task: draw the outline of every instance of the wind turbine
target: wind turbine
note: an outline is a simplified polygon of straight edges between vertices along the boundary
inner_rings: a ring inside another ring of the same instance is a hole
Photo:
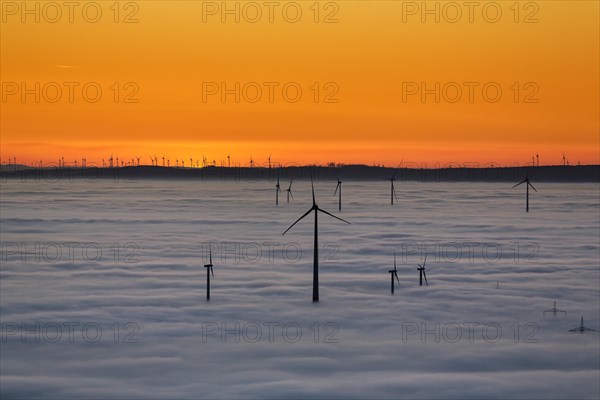
[[[293,179],[291,179],[290,182],[288,189],[286,190],[287,192],[287,201],[289,204],[290,196],[291,196],[293,201],[293,199],[294,199],[292,194],[291,189],[293,181]],[[312,182],[312,176],[311,178],[311,184]]]
[[[279,194],[281,191],[279,176],[279,174],[278,172],[277,179],[277,183],[275,187],[276,187],[276,205],[280,204],[279,203]]]
[[[586,332],[587,331],[598,332],[597,330],[585,327],[584,328],[583,321],[583,315],[581,318],[581,322],[580,327],[569,330],[569,332],[582,333]]]
[[[517,184],[512,187],[514,188],[524,183],[526,183],[526,212],[529,212],[529,187],[531,187],[534,191],[538,192],[537,191],[533,185],[531,184],[528,176],[526,176],[526,178],[524,180]]]
[[[425,257],[423,265],[418,264],[419,266],[420,267],[416,269],[419,271],[419,280],[420,286],[422,286],[423,278],[424,276],[427,287],[428,285],[428,284],[426,276],[425,268],[427,256],[427,254],[425,254]]]
[[[212,260],[212,250],[209,245],[209,255],[210,259],[209,260],[209,264],[204,265],[204,266],[207,270],[207,301],[211,300],[210,299],[210,279],[211,273],[214,279],[214,274]]]
[[[391,294],[394,294],[394,285],[395,287],[394,280],[394,276],[398,282],[399,284],[399,279],[397,274],[396,257],[396,253],[394,250],[394,268],[395,269],[387,271],[390,273],[391,279]]]
[[[227,155],[228,163],[228,168],[230,168],[230,154]]]
[[[563,166],[566,166],[567,162],[566,157],[563,151],[562,156]]]
[[[312,298],[313,302],[319,302],[318,266],[318,212],[321,212],[348,224],[351,223],[334,215],[318,207],[316,203],[314,190],[314,186],[311,175],[311,181],[312,195],[313,203],[311,208],[304,214],[293,223],[289,228],[284,231],[282,235],[284,235],[295,225],[301,220],[314,211],[314,249],[313,272],[313,294]]]
[[[342,192],[341,187],[342,181],[341,181],[338,176],[337,181],[337,185],[334,193],[334,197],[339,190],[339,194],[338,205],[338,210],[341,211],[342,197]]]
[[[391,202],[392,206],[394,203],[394,199],[395,197],[397,202],[397,196],[395,191],[394,180],[395,182],[395,177],[400,168],[401,165],[403,161],[403,159],[394,173],[391,178],[387,178],[390,180],[391,186]]]
[[[536,153],[537,165],[539,168],[539,155],[540,154]]]
[[[543,313],[544,317],[547,312],[552,312],[554,317],[556,317],[557,313],[563,313],[566,317],[566,311],[557,309],[556,305],[556,301],[554,301],[554,305],[551,309],[543,311]]]
[[[162,160],[162,166],[165,167],[165,157],[163,153]]]

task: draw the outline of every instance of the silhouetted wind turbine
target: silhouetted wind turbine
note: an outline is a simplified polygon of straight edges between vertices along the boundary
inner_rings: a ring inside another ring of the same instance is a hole
[[[334,197],[339,190],[339,194],[338,205],[338,210],[341,211],[342,197],[342,192],[341,187],[342,181],[341,181],[338,176],[337,181],[337,185],[334,193]]]
[[[290,182],[288,189],[286,190],[287,192],[287,201],[289,204],[290,196],[291,196],[293,201],[293,199],[294,199],[292,194],[291,189],[293,181],[293,178]]]
[[[165,167],[165,157],[163,153],[162,160],[162,166]]]
[[[394,280],[395,277],[399,284],[399,279],[397,274],[396,257],[396,253],[394,250],[394,269],[389,271],[391,278],[391,294],[394,294],[394,285],[395,287]]]
[[[557,313],[563,313],[566,317],[566,311],[561,310],[557,309],[556,305],[556,301],[554,301],[554,305],[552,309],[547,310],[543,311],[543,313],[544,317],[547,312],[552,312],[554,317],[556,317]]]
[[[393,206],[394,202],[394,199],[395,197],[397,202],[397,198],[394,185],[395,177],[400,168],[401,165],[403,161],[402,160],[398,167],[394,173],[391,178],[387,178],[390,180],[391,186],[391,203]]]
[[[584,328],[583,321],[583,315],[581,318],[581,322],[580,327],[569,330],[569,332],[583,333],[587,331],[598,332],[597,330],[585,327]]]
[[[210,259],[209,260],[209,264],[204,265],[205,268],[207,268],[207,301],[211,300],[210,299],[210,277],[211,273],[214,279],[214,274],[212,260],[212,250],[209,246],[209,255]]]
[[[426,276],[425,268],[427,256],[427,254],[425,254],[425,257],[423,265],[418,264],[419,266],[420,267],[416,269],[419,271],[419,280],[420,286],[422,286],[423,278],[424,276],[427,287],[428,285],[428,284]]]
[[[314,211],[314,249],[313,272],[313,294],[312,298],[313,302],[319,302],[318,266],[318,212],[322,212],[345,223],[349,224],[351,223],[334,215],[318,207],[316,203],[314,190],[314,186],[311,175],[311,181],[312,195],[313,203],[311,208],[304,214],[293,223],[289,228],[284,231],[282,235],[284,235],[295,225],[301,220]]]
[[[276,187],[276,205],[280,204],[279,203],[279,193],[281,192],[279,176],[279,174],[278,172],[277,179],[277,183],[275,187]]]
[[[526,178],[524,180],[517,184],[512,187],[514,188],[524,183],[526,183],[526,212],[529,212],[529,187],[531,187],[534,191],[538,192],[537,191],[532,184],[531,184],[528,176],[526,176]]]
[[[566,166],[567,162],[566,157],[563,151],[562,156],[563,166]]]

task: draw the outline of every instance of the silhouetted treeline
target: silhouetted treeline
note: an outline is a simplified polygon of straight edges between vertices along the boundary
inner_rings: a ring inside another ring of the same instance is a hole
[[[91,167],[35,168],[16,165],[5,165],[0,168],[0,175],[3,180],[12,179],[19,179],[23,181],[60,180],[71,180],[82,179],[90,181],[102,179],[125,180],[150,179],[184,179],[208,181],[213,180],[227,182],[246,181],[276,180],[278,175],[281,181],[310,179],[311,172],[315,181],[326,180],[335,180],[339,177],[344,180],[379,181],[387,180],[396,172],[396,181],[438,182],[516,182],[528,175],[532,182],[600,182],[600,165],[574,166],[504,167],[487,168],[465,167],[431,169],[411,168],[393,168],[359,165],[347,165],[335,167],[317,166],[293,166],[268,168],[262,167],[222,167],[186,168],[151,166],[131,166],[107,168]]]

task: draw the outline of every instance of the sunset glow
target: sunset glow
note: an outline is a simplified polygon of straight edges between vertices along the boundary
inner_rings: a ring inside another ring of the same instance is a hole
[[[511,165],[528,163],[538,153],[541,165],[561,165],[563,151],[572,164],[599,164],[599,2],[499,2],[500,18],[486,1],[475,7],[448,8],[446,3],[428,2],[433,14],[420,9],[422,2],[363,1],[278,3],[271,9],[259,1],[252,9],[247,2],[156,1],[120,3],[100,2],[101,18],[93,23],[95,11],[84,6],[57,11],[35,2],[29,3],[34,14],[27,14],[19,2],[2,2],[1,64],[2,84],[1,122],[2,162],[16,158],[18,163],[53,163],[63,156],[68,164],[83,157],[99,166],[113,154],[127,160],[140,156],[146,165],[154,155],[171,159],[225,161],[230,154],[232,162],[247,165],[252,157],[257,165],[266,165],[269,154],[276,163],[353,163],[397,165],[401,160],[432,166],[451,162]],[[220,8],[226,3],[232,14]],[[299,9],[302,17],[293,22]]]

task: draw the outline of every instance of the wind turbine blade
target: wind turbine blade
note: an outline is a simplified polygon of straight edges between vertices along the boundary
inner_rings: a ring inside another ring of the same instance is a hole
[[[528,181],[528,184],[533,190],[537,192],[537,191],[534,186],[530,183]]]
[[[322,212],[332,217],[344,222],[348,224],[352,224],[351,223],[330,213],[317,207],[317,210]]]
[[[394,270],[397,270],[396,261],[396,252],[394,248]]]
[[[398,283],[399,283],[399,279],[397,273],[395,272],[394,274],[396,278]]]
[[[425,270],[423,267],[423,275],[425,279],[426,284],[428,287],[428,283]]]
[[[528,179],[524,179],[524,180],[517,184],[513,186],[513,188],[518,186],[526,182],[527,180]]]
[[[397,168],[392,176],[392,179],[394,179],[397,173],[401,167],[402,163],[403,163],[403,159],[402,159]]]
[[[293,195],[290,189],[289,193],[292,199],[293,201],[294,199]]]
[[[311,174],[311,185],[312,193],[313,205],[317,204],[316,203],[314,189],[314,185],[312,176],[312,172]]]
[[[427,258],[427,252],[425,255],[424,264],[423,262],[423,267],[425,267]]]
[[[209,252],[210,256],[209,254],[210,259],[209,264],[212,264],[212,252],[211,248],[209,248]]]
[[[338,189],[340,185],[339,181],[334,192],[334,197],[337,193]]]
[[[214,271],[212,265],[210,268],[212,277],[214,278]]]
[[[284,231],[282,235],[284,235],[296,224],[301,220],[307,216],[313,209],[314,208],[311,208],[304,214],[293,223],[289,228]]]
[[[397,202],[398,200],[396,193],[395,188],[392,182],[392,189],[394,196],[396,200]]]

